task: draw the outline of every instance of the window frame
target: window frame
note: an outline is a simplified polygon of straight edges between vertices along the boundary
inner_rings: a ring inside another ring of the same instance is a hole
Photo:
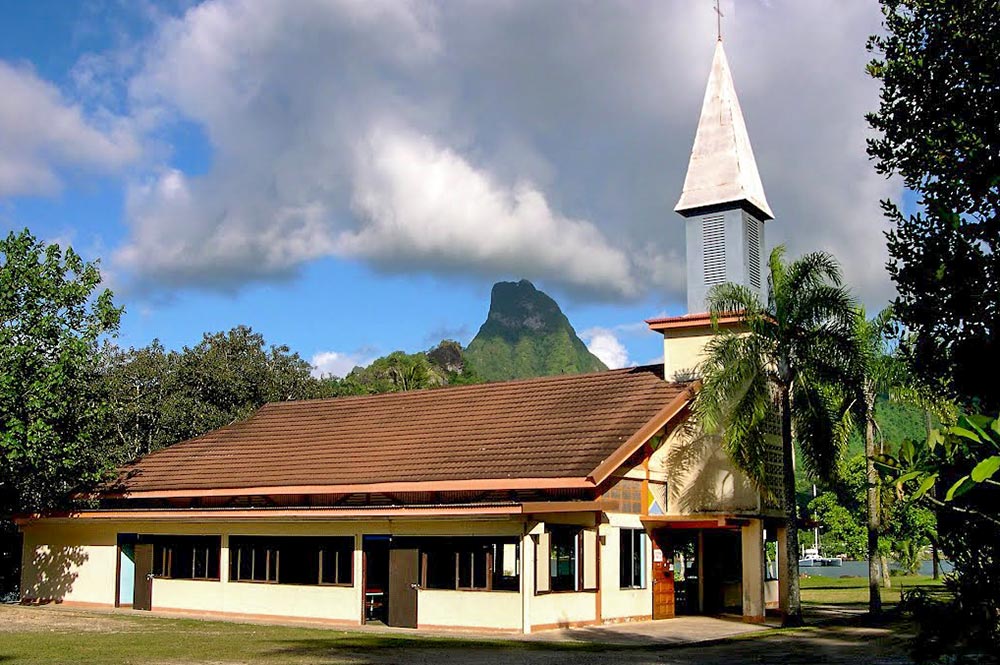
[[[229,556],[229,581],[235,583],[299,586],[353,587],[355,580],[354,562],[356,545],[354,536],[272,536],[234,535],[230,537]],[[315,566],[315,581],[302,580],[284,581],[281,574],[282,548],[286,551],[286,559],[291,557],[294,565],[296,560],[313,560],[308,563]],[[335,553],[335,581],[324,581],[324,553]],[[250,556],[250,577],[244,577],[242,571],[244,564],[243,557],[248,552]],[[262,557],[263,575],[257,578],[257,565]],[[341,571],[347,571],[347,581],[339,581],[337,574]],[[345,559],[342,565],[341,558]]]
[[[420,588],[428,590],[475,592],[519,592],[521,583],[520,539],[516,537],[504,536],[494,537],[459,536],[455,537],[430,537],[416,542],[421,558]],[[514,545],[514,576],[504,575],[497,562],[502,560],[495,552],[507,545]],[[446,565],[449,572],[443,574],[444,579],[449,580],[447,584],[442,584],[442,573]],[[463,563],[466,559],[469,563],[468,569],[463,570]],[[432,564],[437,570],[431,572]]]
[[[644,529],[631,527],[620,527],[619,532],[619,590],[641,590],[648,588],[648,572],[647,549],[648,536]],[[629,567],[628,568],[630,583],[626,584],[624,578],[625,569],[622,564],[625,560],[626,548],[626,538],[628,538]],[[635,585],[635,565],[636,547],[638,547],[639,561],[639,584]]]
[[[158,534],[154,535],[140,535],[137,541],[153,544],[153,564],[150,572],[154,579],[200,581],[221,581],[222,560],[221,555],[221,535],[179,534]],[[175,570],[176,566],[182,565],[181,556],[187,557],[187,550],[190,550],[190,575],[185,571]],[[200,554],[204,555],[203,563],[204,575],[196,575]],[[211,575],[214,566],[215,576]]]
[[[550,535],[549,544],[549,593],[573,593],[585,591],[583,576],[584,569],[583,554],[583,527],[559,525],[554,525],[547,530]],[[572,577],[573,583],[572,588],[560,588],[557,584],[557,580],[571,577],[567,575],[558,575],[559,558],[556,553],[557,535],[561,539],[566,538],[566,534],[570,534],[568,540],[572,545],[572,559],[573,570]],[[552,574],[555,568],[556,573]]]

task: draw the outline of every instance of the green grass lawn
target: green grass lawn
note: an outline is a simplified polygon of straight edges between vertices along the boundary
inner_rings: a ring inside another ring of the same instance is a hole
[[[247,624],[200,620],[89,613],[85,611],[40,609],[0,606],[0,663],[46,664],[61,663],[99,663],[103,665],[143,665],[209,663],[216,665],[243,663],[396,663],[415,650],[462,651],[485,654],[477,660],[484,662],[502,662],[512,652],[528,650],[595,651],[614,647],[582,643],[558,643],[409,636],[372,632],[349,632],[318,628]]]
[[[803,603],[850,605],[868,605],[868,581],[866,577],[854,577],[836,578],[816,575],[801,578],[801,597]],[[883,588],[881,593],[883,604],[891,605],[899,602],[901,590],[916,586],[941,586],[942,580],[935,581],[929,576],[914,575],[892,576],[890,588]]]

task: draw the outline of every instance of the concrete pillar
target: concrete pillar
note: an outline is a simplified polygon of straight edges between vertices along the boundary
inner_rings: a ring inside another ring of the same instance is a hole
[[[776,529],[777,541],[776,553],[779,593],[778,592],[779,604],[779,610],[782,616],[786,616],[788,612],[788,596],[790,569],[786,554],[787,550],[787,528],[780,526]]]
[[[754,519],[741,528],[742,560],[742,600],[743,618],[744,622],[761,623],[765,618],[765,606],[764,587],[765,571],[763,531],[762,520]]]
[[[522,632],[526,634],[531,632],[531,606],[534,595],[535,585],[535,543],[531,533],[532,529],[527,529],[521,540],[521,568],[520,572],[522,609]]]
[[[353,571],[356,591],[355,596],[355,602],[358,609],[359,625],[365,625],[365,615],[366,611],[365,606],[366,599],[365,580],[364,578],[365,572],[363,546],[363,532],[356,532],[354,536],[355,540],[353,563]]]
[[[220,549],[220,583],[225,583],[229,582],[230,565],[229,540],[229,534],[224,532],[221,536]]]

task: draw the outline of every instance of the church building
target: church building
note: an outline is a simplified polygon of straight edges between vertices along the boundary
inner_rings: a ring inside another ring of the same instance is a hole
[[[664,339],[664,365],[412,392],[267,404],[248,419],[150,454],[120,469],[118,480],[93,497],[92,507],[64,514],[24,515],[17,520],[23,535],[22,601],[246,617],[299,618],[349,627],[376,622],[393,626],[525,633],[559,627],[669,618],[684,614],[734,614],[756,623],[778,604],[777,566],[766,558],[767,541],[784,537],[779,506],[767,503],[723,453],[718,440],[701,434],[689,418],[700,355],[714,331],[705,310],[706,291],[720,282],[738,282],[765,295],[764,226],[771,217],[721,40],[716,48],[686,179],[676,210],[686,221],[688,315],[647,321]],[[776,439],[772,476],[780,485],[781,451]],[[738,316],[717,322],[722,328],[739,330]]]

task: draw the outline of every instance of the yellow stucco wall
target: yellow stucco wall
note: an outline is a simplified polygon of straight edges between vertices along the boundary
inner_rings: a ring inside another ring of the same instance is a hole
[[[53,600],[110,605],[114,603],[116,560],[116,530],[107,526],[39,524],[24,530],[21,583],[22,597],[31,600],[49,601]]]
[[[652,548],[649,538],[645,538],[647,571],[646,576],[646,589],[620,589],[620,528],[643,528],[638,516],[632,515],[610,514],[609,523],[601,525],[600,533],[604,540],[601,555],[602,620],[609,621],[652,615],[652,598],[649,571],[652,559]]]
[[[698,330],[694,331],[673,332],[664,337],[664,371],[667,381],[684,380],[689,379],[697,366],[703,359],[703,353],[705,345],[712,336],[710,330]]]
[[[553,592],[534,596],[532,603],[531,626],[567,626],[578,623],[591,622],[596,621],[596,592]]]
[[[23,596],[28,600],[63,601],[111,605],[115,603],[117,540],[118,533],[196,535],[221,535],[222,541],[220,581],[154,579],[152,593],[152,608],[316,618],[353,622],[360,622],[362,597],[360,582],[362,574],[361,540],[363,534],[389,534],[398,536],[469,535],[523,535],[526,525],[518,519],[488,520],[383,520],[366,522],[266,521],[201,522],[187,521],[82,521],[66,519],[43,519],[23,524],[24,540]],[[354,586],[345,587],[228,582],[228,536],[240,535],[356,535]],[[418,623],[430,625],[522,630],[525,608],[533,606],[517,592],[476,592],[421,590],[418,597]],[[529,624],[590,620],[594,618],[594,593],[580,593],[541,602],[537,607],[538,617],[529,619]],[[524,563],[532,555],[522,547],[522,585],[534,592],[533,566]],[[569,596],[578,597],[585,607],[582,613]],[[593,521],[593,516],[565,521]]]
[[[719,438],[702,435],[690,421],[672,432],[650,458],[650,473],[667,478],[668,487],[668,514],[681,515],[703,513],[734,513],[759,514],[761,509],[758,494],[741,471],[737,469],[722,449]]]
[[[151,601],[154,609],[179,609],[261,615],[276,615],[293,617],[316,618],[360,623],[361,609],[358,587],[340,587],[189,580],[154,579]]]
[[[522,629],[521,598],[518,592],[488,592],[423,589],[418,592],[418,625],[423,626],[456,626],[518,631]]]

